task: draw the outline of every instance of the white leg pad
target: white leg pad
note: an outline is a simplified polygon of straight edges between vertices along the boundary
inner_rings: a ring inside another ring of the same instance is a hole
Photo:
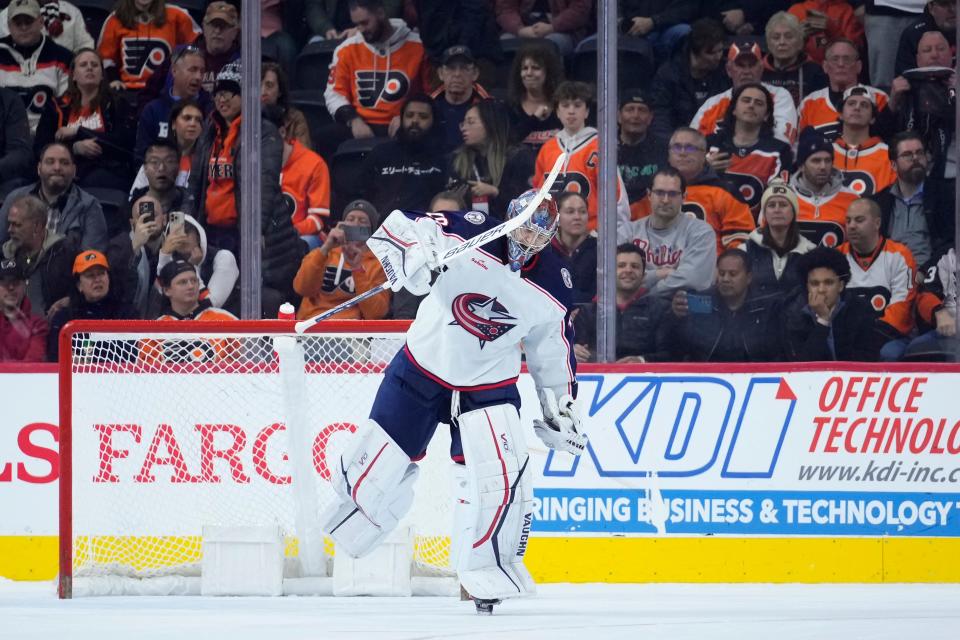
[[[320,516],[321,526],[345,552],[356,558],[366,555],[395,528],[401,518],[410,510],[414,496],[413,487],[420,470],[375,421],[367,420],[331,468],[331,483],[340,500],[329,505]]]
[[[487,599],[498,599],[528,595],[534,592],[535,586],[522,562],[532,522],[532,491],[527,447],[517,411],[512,405],[503,404],[466,413],[458,417],[466,464],[467,487],[463,494],[468,504],[460,505],[466,512],[461,518],[463,531],[454,531],[455,554],[460,582],[473,597]]]

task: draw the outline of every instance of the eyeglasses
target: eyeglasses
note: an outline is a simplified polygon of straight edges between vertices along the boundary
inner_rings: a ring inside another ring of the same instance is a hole
[[[229,24],[221,20],[208,20],[203,22],[203,26],[217,31],[224,31],[232,29],[237,28],[238,24]]]
[[[705,152],[705,148],[692,144],[686,144],[674,143],[669,145],[669,150],[678,153],[684,153],[691,154],[699,152]]]
[[[222,89],[213,94],[214,100],[222,100],[226,101],[231,99],[238,95],[238,94],[232,91],[226,89]]]
[[[910,159],[918,159],[926,155],[924,150],[918,150],[914,151],[908,151],[902,152],[897,155],[897,159],[909,160]]]
[[[670,190],[652,189],[650,192],[653,196],[659,199],[673,199],[681,197],[684,194],[680,191]]]
[[[178,166],[179,162],[176,160],[172,160],[151,159],[145,161],[144,164],[148,167],[155,170],[170,167]]]

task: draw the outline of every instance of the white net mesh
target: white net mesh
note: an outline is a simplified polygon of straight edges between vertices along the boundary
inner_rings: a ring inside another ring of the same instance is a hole
[[[73,577],[199,575],[203,526],[279,525],[285,536],[288,568],[301,575],[328,569],[332,545],[314,528],[317,514],[333,498],[326,461],[334,459],[358,421],[367,417],[384,369],[403,343],[403,333],[321,333],[275,341],[282,334],[224,333],[165,334],[161,322],[149,333],[96,331],[72,335],[70,353]],[[415,530],[415,571],[421,575],[453,575],[449,563],[449,434],[440,428],[421,469],[415,504],[405,523]],[[311,547],[320,565],[301,562]]]

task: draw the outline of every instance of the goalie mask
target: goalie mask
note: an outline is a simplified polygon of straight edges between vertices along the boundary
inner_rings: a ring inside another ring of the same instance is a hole
[[[559,221],[558,210],[552,197],[548,195],[542,202],[530,218],[519,227],[510,232],[508,239],[508,257],[511,270],[518,271],[530,258],[548,245],[556,233]],[[537,195],[537,190],[528,190],[510,202],[505,218],[509,220],[521,214],[526,207]]]

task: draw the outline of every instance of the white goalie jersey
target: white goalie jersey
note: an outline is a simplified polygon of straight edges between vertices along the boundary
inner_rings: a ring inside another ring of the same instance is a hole
[[[558,396],[574,393],[576,363],[573,352],[573,331],[570,316],[572,301],[572,279],[566,261],[549,247],[534,255],[519,272],[512,271],[507,263],[507,238],[499,238],[472,250],[445,265],[427,296],[422,302],[407,335],[406,352],[411,361],[428,376],[445,387],[465,391],[496,387],[514,383],[519,376],[523,353],[538,388],[551,388]],[[379,232],[402,236],[402,225],[417,225],[417,235],[431,240],[441,252],[498,225],[501,221],[476,211],[431,213],[395,211],[384,222]]]

